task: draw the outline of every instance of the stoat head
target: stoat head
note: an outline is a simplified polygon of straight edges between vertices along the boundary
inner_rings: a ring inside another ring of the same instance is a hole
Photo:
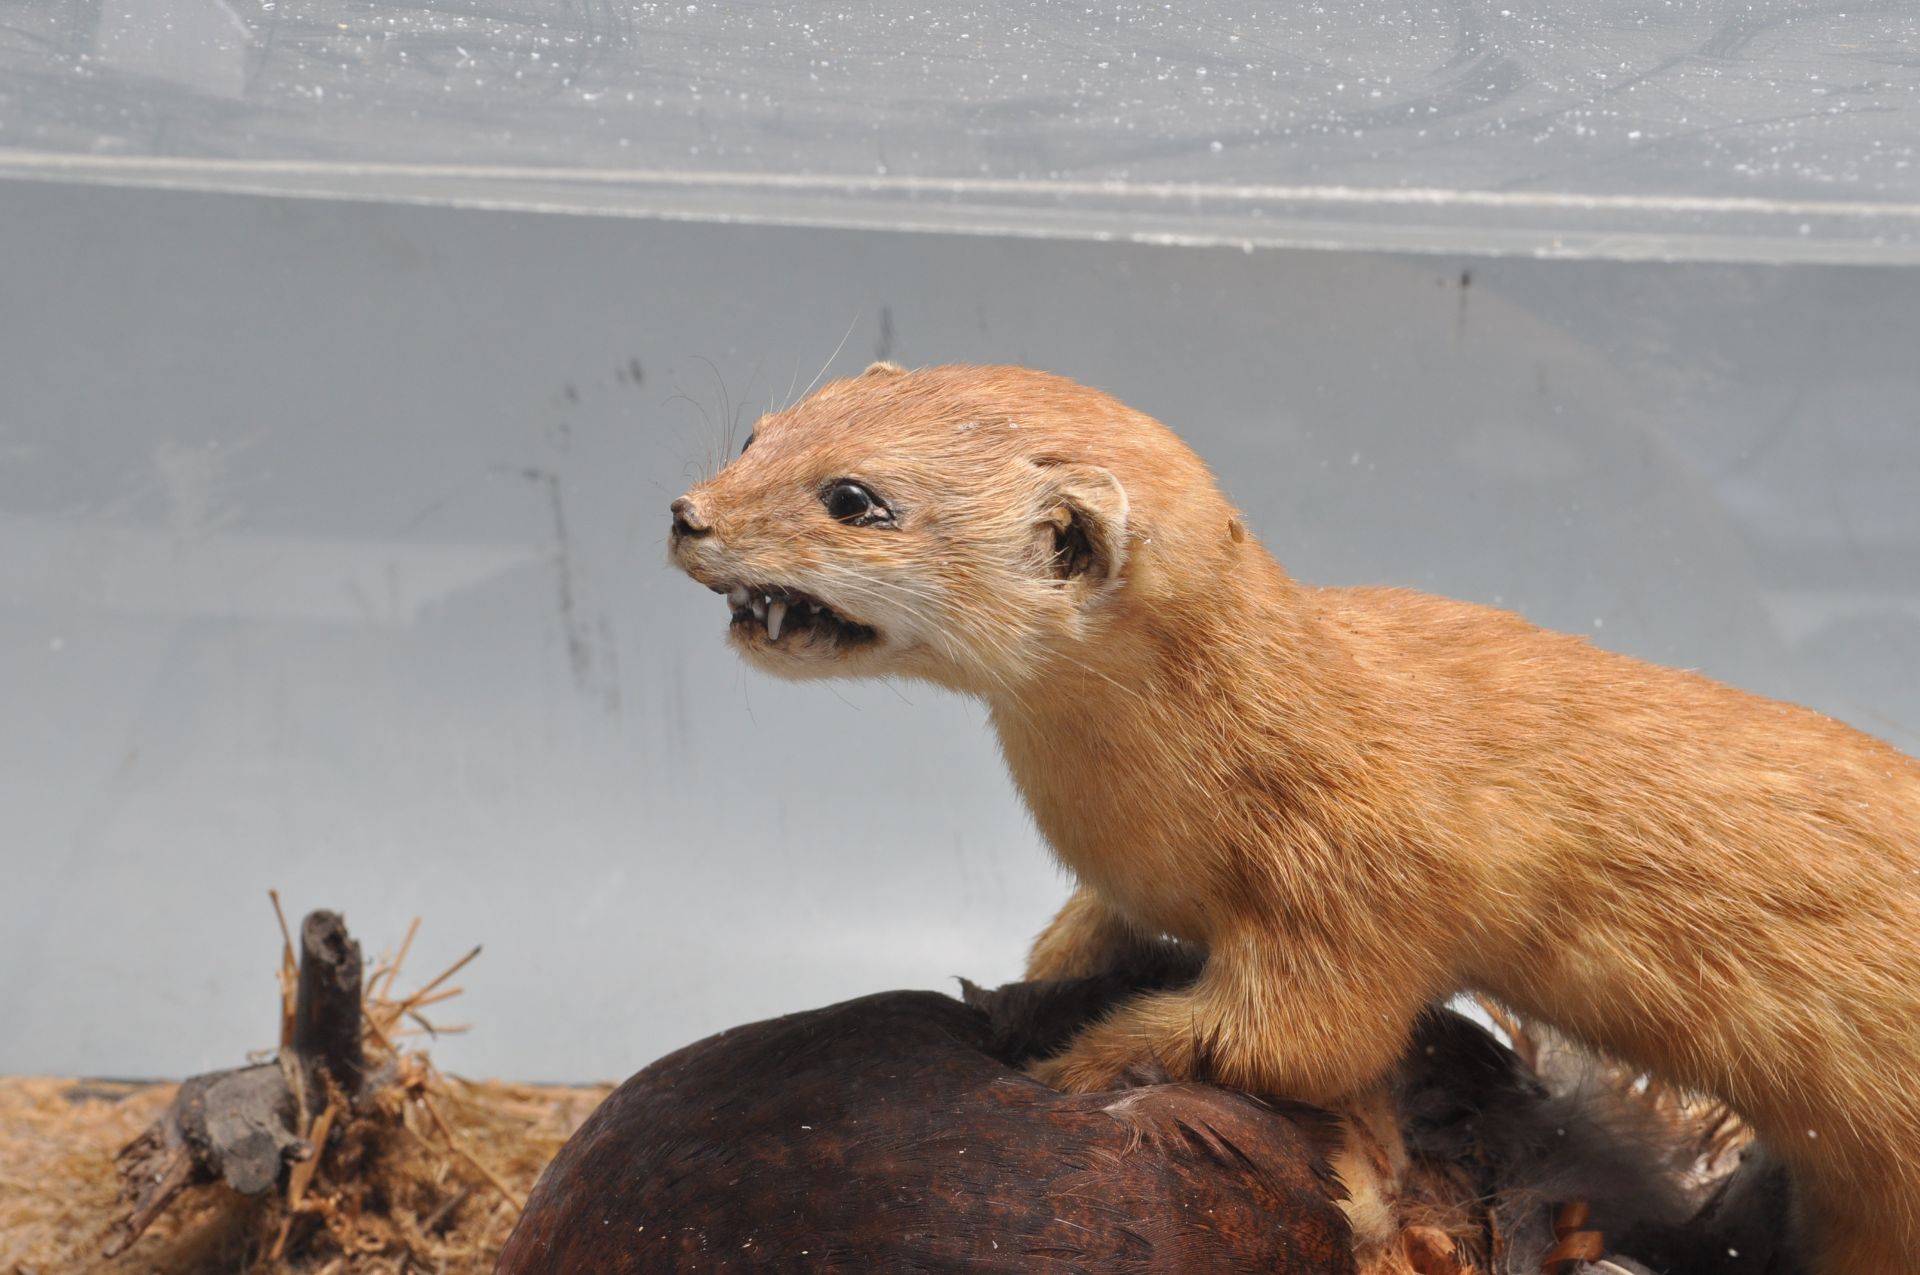
[[[1060,658],[1082,658],[1168,575],[1151,570],[1155,556],[1227,544],[1231,515],[1199,460],[1165,428],[1104,395],[1060,378],[1020,368],[950,366],[914,371],[877,363],[862,376],[829,384],[794,407],[759,419],[738,458],[672,503],[671,561],[729,601],[729,641],[753,664],[787,678],[905,675],[980,694],[1016,688]]]

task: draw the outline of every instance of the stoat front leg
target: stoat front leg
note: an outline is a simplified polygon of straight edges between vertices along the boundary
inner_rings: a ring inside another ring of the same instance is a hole
[[[1400,1243],[1399,1195],[1409,1163],[1386,1080],[1408,1045],[1420,998],[1383,997],[1379,986],[1340,972],[1378,970],[1377,964],[1337,963],[1327,953],[1276,947],[1273,935],[1254,935],[1214,942],[1200,980],[1185,990],[1142,995],[1076,1036],[1063,1053],[1030,1065],[1028,1074],[1057,1089],[1095,1093],[1123,1087],[1140,1064],[1156,1062],[1174,1079],[1211,1081],[1263,1095],[1299,1099],[1325,1107],[1342,1120],[1342,1136],[1330,1166],[1346,1190],[1343,1204],[1364,1269]]]
[[[1114,956],[1135,938],[1132,928],[1097,899],[1085,885],[1078,887],[1062,909],[1033,942],[1024,976],[1029,982],[1090,976],[1107,968]]]
[[[1259,1094],[1328,1105],[1360,1093],[1388,1074],[1408,1045],[1415,1020],[1427,997],[1415,989],[1389,989],[1378,979],[1382,963],[1329,951],[1290,937],[1251,931],[1213,941],[1203,975],[1188,988],[1139,996],[1077,1035],[1062,1053],[1030,1065],[1029,1074],[1058,1090],[1093,1093],[1117,1087],[1136,1064],[1157,1063],[1174,1078],[1207,1080]]]

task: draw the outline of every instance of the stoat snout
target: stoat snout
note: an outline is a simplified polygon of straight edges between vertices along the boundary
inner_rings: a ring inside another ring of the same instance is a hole
[[[849,616],[814,592],[755,579],[753,567],[740,555],[731,552],[692,502],[683,497],[673,503],[669,557],[692,577],[726,598],[731,615],[729,638],[744,651],[800,655],[843,655],[878,644],[879,629]]]

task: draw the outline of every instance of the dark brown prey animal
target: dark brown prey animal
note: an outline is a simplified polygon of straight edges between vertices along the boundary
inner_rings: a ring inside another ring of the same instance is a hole
[[[593,1114],[543,1175],[499,1262],[499,1275],[619,1275],[689,1271],[944,1271],[1031,1273],[1259,1270],[1274,1275],[1351,1275],[1350,1241],[1321,1157],[1295,1120],[1242,1095],[1200,1084],[1166,1084],[1096,1095],[1064,1095],[1031,1080],[997,1054],[1047,1031],[1048,1007],[997,1028],[987,1013],[935,993],[895,992],[734,1029],[669,1055],[628,1080]]]
[[[931,993],[893,992],[734,1029],[670,1054],[625,1082],[582,1127],[543,1176],[500,1260],[499,1275],[612,1275],[713,1270],[1260,1271],[1275,1275],[1353,1275],[1357,1267],[1325,1158],[1340,1130],[1327,1114],[1192,1083],[1141,1082],[1120,1092],[1067,1096],[1038,1085],[1019,1071],[1128,998],[1189,983],[1199,969],[1191,953],[1157,944],[1124,952],[1117,967],[1089,978],[967,991],[966,1005]],[[1364,1275],[1537,1275],[1559,1201],[1585,1200],[1612,1253],[1626,1253],[1665,1275],[1806,1275],[1793,1259],[1779,1174],[1761,1164],[1739,1176],[1696,1216],[1669,1139],[1636,1124],[1604,1096],[1552,1093],[1508,1050],[1458,1015],[1437,1012],[1424,1018],[1395,1090],[1395,1105],[1434,1226],[1409,1227]]]

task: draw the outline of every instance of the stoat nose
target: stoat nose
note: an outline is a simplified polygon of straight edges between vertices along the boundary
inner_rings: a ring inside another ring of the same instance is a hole
[[[672,533],[677,538],[697,538],[711,533],[711,524],[703,517],[691,498],[682,495],[671,503],[670,510],[672,517]]]

